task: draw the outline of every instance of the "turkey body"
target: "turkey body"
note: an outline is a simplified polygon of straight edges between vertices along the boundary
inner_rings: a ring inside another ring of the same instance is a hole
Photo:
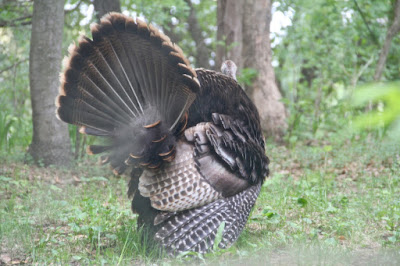
[[[179,47],[172,43],[169,38],[150,25],[113,12],[104,17],[99,25],[92,26],[93,40],[83,37],[77,46],[71,47],[59,95],[56,101],[58,118],[63,121],[80,126],[80,133],[98,136],[106,141],[105,145],[93,145],[88,148],[89,153],[106,153],[108,161],[116,173],[120,174],[132,167],[128,193],[132,200],[132,210],[138,214],[138,225],[145,227],[152,238],[170,253],[189,251],[206,252],[212,249],[217,231],[223,229],[220,247],[224,248],[234,243],[244,228],[251,210],[255,203],[264,179],[268,174],[268,159],[265,154],[264,144],[258,113],[254,105],[236,81],[227,75],[204,69],[192,69]]]

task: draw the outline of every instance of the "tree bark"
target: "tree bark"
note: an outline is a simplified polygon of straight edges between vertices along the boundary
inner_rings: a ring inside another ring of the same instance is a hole
[[[68,165],[71,161],[70,139],[69,138],[67,125],[56,118],[54,100],[57,96],[59,85],[59,72],[61,67],[62,49],[62,38],[64,22],[64,2],[56,0],[35,0],[33,10],[30,54],[30,92],[32,104],[33,138],[28,151],[36,162],[40,162],[46,165],[52,164],[61,165]]]
[[[243,8],[245,1],[243,0],[219,0],[217,4],[217,24],[218,28],[217,33],[216,62],[215,66],[217,70],[219,70],[223,62],[228,59],[234,61],[238,68],[238,69],[242,69],[242,41],[243,43],[242,34],[242,22]]]
[[[206,45],[205,40],[205,39],[202,35],[202,30],[199,24],[197,17],[196,11],[191,1],[192,0],[185,0],[190,9],[188,20],[189,30],[193,39],[196,44],[196,53],[195,57],[196,61],[196,67],[200,67],[208,69],[210,68],[209,60],[210,56],[210,51]]]
[[[269,36],[270,32],[271,10],[271,0],[248,0],[243,8],[244,12],[243,17],[243,68],[252,68],[257,70],[257,76],[253,81],[252,86],[246,86],[246,91],[250,96],[257,107],[260,114],[261,124],[264,131],[267,137],[273,137],[276,141],[280,141],[287,127],[286,120],[287,115],[284,104],[280,101],[282,97],[280,92],[276,84],[274,71],[272,65],[272,56],[270,40]]]
[[[99,21],[100,21],[101,17],[110,12],[121,12],[121,8],[120,1],[118,0],[93,0],[93,2],[94,8],[96,12],[96,16]]]
[[[374,76],[374,81],[379,81],[381,78],[386,62],[387,58],[390,48],[392,40],[400,31],[400,0],[396,0],[395,4],[393,21],[387,32],[384,44],[381,50],[378,62],[376,68]]]

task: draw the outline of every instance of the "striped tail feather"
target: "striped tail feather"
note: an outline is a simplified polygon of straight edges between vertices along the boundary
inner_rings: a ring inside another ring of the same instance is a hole
[[[152,26],[138,19],[133,19],[118,13],[110,13],[102,18],[100,23],[91,26],[93,40],[83,36],[77,45],[70,46],[70,55],[67,60],[59,95],[56,100],[57,116],[61,121],[81,126],[80,133],[106,137],[111,140],[111,145],[116,165],[128,159],[131,152],[135,158],[144,156],[144,152],[149,149],[162,154],[169,151],[174,143],[171,139],[176,130],[180,130],[185,121],[186,112],[195,98],[200,86],[196,74],[178,46],[172,43],[169,38]],[[92,153],[109,149],[94,147]],[[151,153],[146,159],[154,157]]]
[[[173,253],[178,253],[191,250],[201,253],[209,252],[213,247],[216,235],[219,228],[223,221],[225,224],[219,248],[225,248],[231,245],[237,239],[244,228],[251,210],[255,203],[261,188],[261,182],[235,195],[227,198],[223,198],[203,206],[178,213],[164,222],[162,226],[155,235],[155,239],[161,243],[168,252]]]

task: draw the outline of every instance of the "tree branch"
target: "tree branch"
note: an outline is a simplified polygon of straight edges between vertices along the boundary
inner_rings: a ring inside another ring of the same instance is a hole
[[[360,13],[362,19],[368,30],[371,37],[371,38],[376,45],[379,45],[378,39],[375,34],[374,34],[370,28],[368,23],[364,15],[364,14],[360,8],[357,2],[357,0],[353,0],[354,3],[358,12]]]
[[[0,70],[0,74],[2,74],[2,73],[11,69],[18,66],[18,65],[27,61],[28,61],[28,58],[24,59],[23,59],[19,61],[18,61],[11,65],[5,68]]]
[[[351,83],[352,87],[356,87],[358,81],[363,74],[367,69],[373,62],[375,58],[375,55],[372,55],[368,61],[363,65],[357,73],[355,73],[355,74],[351,80]]]
[[[374,81],[379,81],[381,78],[386,62],[386,61],[390,48],[393,37],[400,32],[400,0],[396,0],[394,12],[394,18],[392,23],[387,32],[384,44],[381,50],[378,62],[376,68],[374,76]]]
[[[75,5],[76,6],[70,9],[65,9],[64,11],[64,15],[68,14],[69,13],[74,11],[80,7],[80,6],[84,1],[85,0],[81,0]]]
[[[28,14],[30,15],[23,16],[9,21],[4,20],[0,20],[0,27],[16,27],[20,26],[31,25],[32,24],[31,20],[32,18],[32,14]],[[66,14],[70,13],[78,9],[83,2],[85,2],[85,0],[80,0],[74,7],[70,9],[67,9],[63,12]]]
[[[26,25],[30,25],[31,23],[31,21],[32,15],[28,15],[24,16],[14,19],[10,21],[0,20],[0,27],[13,27]],[[23,22],[18,22],[21,21]],[[27,20],[28,19],[30,20]]]

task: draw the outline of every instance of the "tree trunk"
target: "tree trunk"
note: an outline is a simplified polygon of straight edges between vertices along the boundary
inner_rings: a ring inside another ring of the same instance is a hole
[[[244,0],[219,0],[217,4],[217,27],[218,25],[217,36],[216,59],[215,69],[219,70],[223,62],[228,59],[234,61],[240,71],[242,67],[242,44],[243,40],[242,37],[242,19]]]
[[[68,165],[72,159],[67,125],[56,118],[54,101],[58,93],[59,83],[59,74],[61,66],[62,48],[62,38],[64,22],[64,1],[52,0],[35,0],[33,9],[31,41],[30,52],[30,90],[32,105],[33,133],[33,138],[29,148],[29,152],[35,161],[43,163],[45,165],[53,164],[60,165]]]
[[[209,60],[210,56],[210,52],[207,46],[206,45],[204,38],[202,34],[202,30],[198,22],[196,11],[193,5],[190,0],[185,0],[190,9],[190,11],[188,19],[189,30],[193,39],[196,44],[196,56],[195,54],[196,62],[196,67],[200,67],[208,69],[210,68]]]
[[[243,67],[257,70],[257,76],[253,81],[252,86],[246,86],[246,91],[251,97],[257,107],[260,114],[261,122],[262,127],[267,137],[272,137],[279,142],[287,127],[286,120],[286,112],[285,107],[281,101],[281,94],[276,84],[274,71],[271,63],[272,59],[270,39],[269,40],[271,15],[271,0],[248,0],[243,8],[244,12],[243,17]]]
[[[376,68],[374,76],[374,81],[379,81],[381,78],[386,62],[386,61],[390,48],[393,37],[399,33],[400,31],[400,0],[397,0],[395,4],[393,21],[387,32],[384,44],[381,50],[378,62]]]
[[[120,1],[118,0],[93,0],[93,3],[96,14],[97,19],[100,21],[101,17],[110,12],[121,12],[121,8]]]

